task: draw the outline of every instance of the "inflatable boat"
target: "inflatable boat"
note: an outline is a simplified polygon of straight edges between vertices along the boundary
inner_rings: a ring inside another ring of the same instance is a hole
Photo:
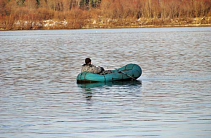
[[[77,83],[83,83],[100,82],[105,82],[116,81],[131,80],[135,80],[141,76],[142,72],[142,70],[140,66],[136,64],[128,64],[120,68],[113,70],[110,71],[113,73],[105,74],[99,74],[87,72],[82,72],[78,74],[77,79]]]

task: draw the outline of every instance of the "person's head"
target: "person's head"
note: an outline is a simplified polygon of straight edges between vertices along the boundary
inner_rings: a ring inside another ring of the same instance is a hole
[[[90,58],[86,58],[85,60],[85,64],[88,64],[86,65],[91,64],[91,59]]]

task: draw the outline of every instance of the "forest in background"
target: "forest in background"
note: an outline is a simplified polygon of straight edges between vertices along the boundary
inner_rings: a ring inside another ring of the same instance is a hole
[[[211,26],[211,0],[0,0],[0,30],[20,30],[43,29],[68,29],[91,28],[113,28],[136,27],[155,27],[178,26]]]

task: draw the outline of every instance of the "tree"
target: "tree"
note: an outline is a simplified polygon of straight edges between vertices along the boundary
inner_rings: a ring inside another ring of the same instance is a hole
[[[38,6],[38,1],[36,0],[25,0],[24,3],[24,4],[27,8],[28,9],[36,9]]]
[[[0,18],[2,16],[6,16],[7,15],[7,11],[6,7],[7,3],[7,0],[0,0]]]

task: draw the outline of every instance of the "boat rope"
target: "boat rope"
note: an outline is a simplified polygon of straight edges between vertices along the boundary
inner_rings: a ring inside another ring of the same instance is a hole
[[[104,75],[104,80],[106,83],[106,78],[104,74],[103,77]]]
[[[118,73],[121,73],[129,77],[133,80],[135,80],[135,78],[130,75],[129,75],[126,73],[120,70],[116,69]]]

